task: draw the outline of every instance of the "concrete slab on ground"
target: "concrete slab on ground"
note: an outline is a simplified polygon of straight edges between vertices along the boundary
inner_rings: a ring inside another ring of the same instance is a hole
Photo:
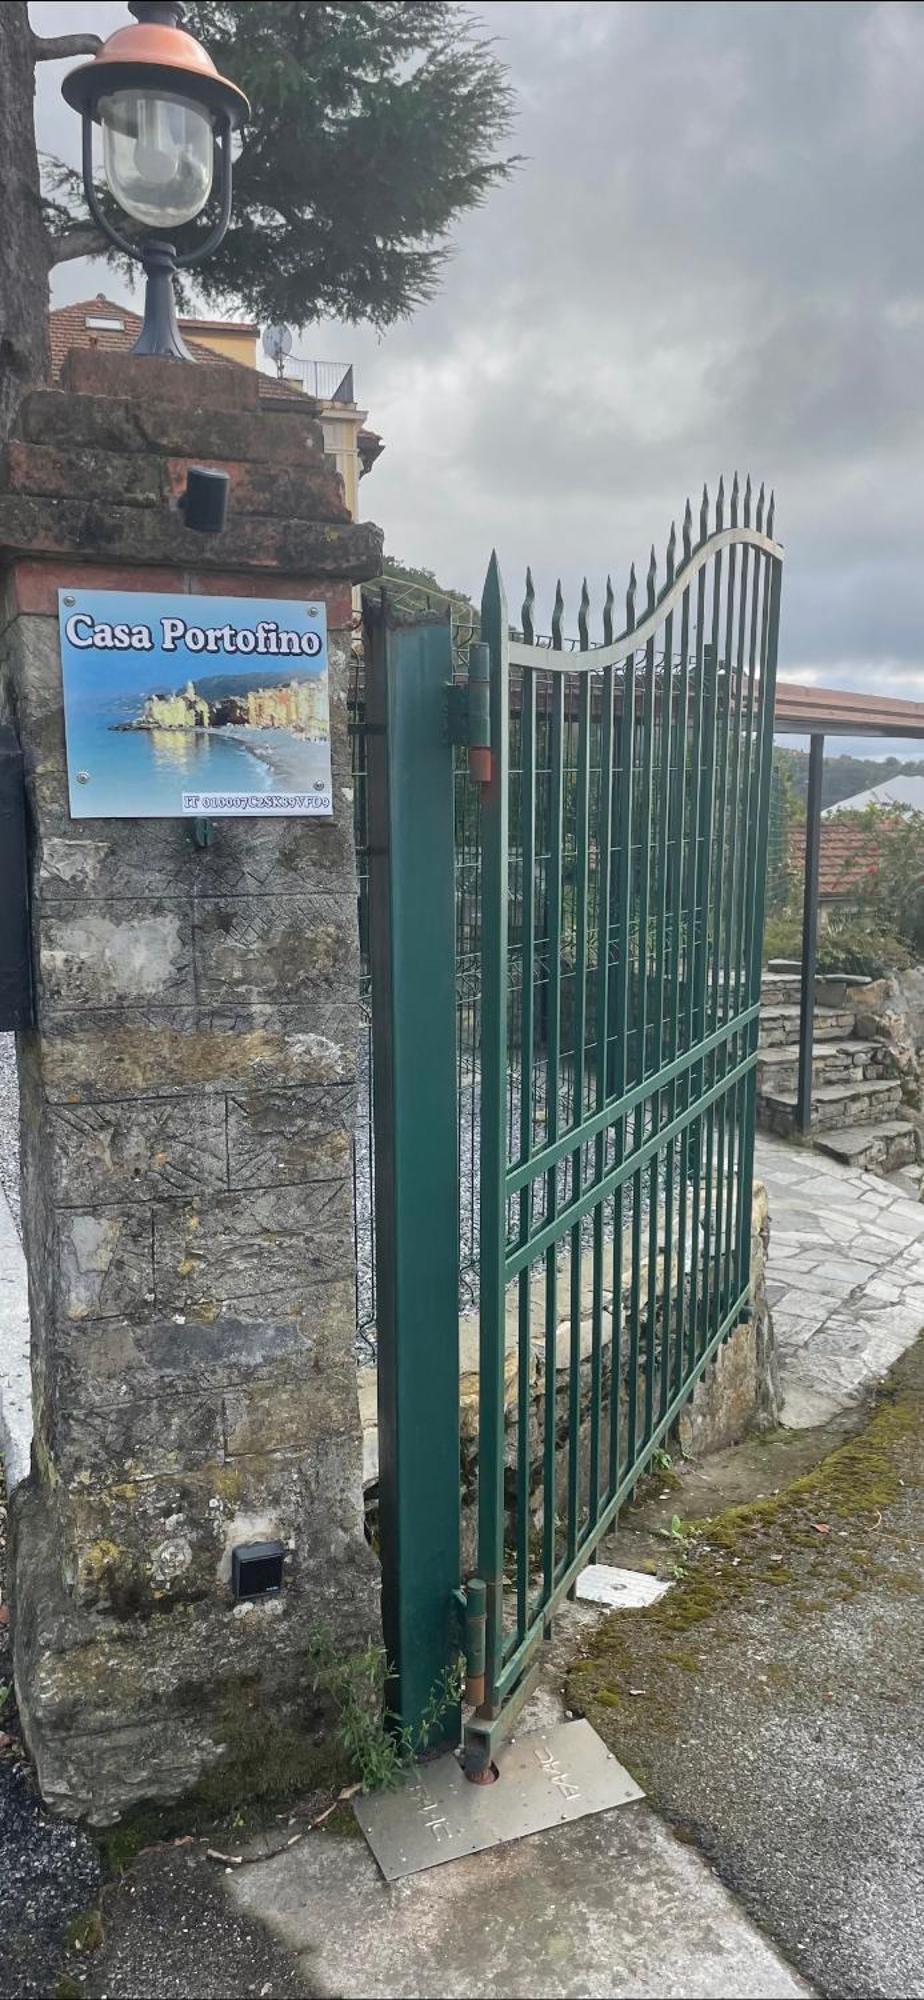
[[[701,1857],[678,1841],[645,1805],[635,1804],[562,1827],[386,1885],[364,1841],[317,1834],[272,1859],[224,1878],[236,1908],[251,1918],[259,1915],[298,1958],[307,1989],[351,2000],[430,2000],[514,2000],[520,1995],[616,2000],[616,1996],[724,2000],[731,1994],[763,2000],[811,1992],[747,1918]]]
[[[771,1229],[767,1280],[780,1358],[783,1397],[782,1424],[796,1429],[822,1424],[856,1403],[913,1343],[924,1324],[924,1208],[879,1176],[839,1165],[797,1145],[759,1135],[755,1171],[768,1190]]]

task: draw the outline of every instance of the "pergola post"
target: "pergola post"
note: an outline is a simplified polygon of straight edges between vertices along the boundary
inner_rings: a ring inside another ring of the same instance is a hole
[[[811,737],[807,808],[801,966],[801,999],[799,1041],[799,1067],[796,1118],[797,1131],[806,1137],[811,1129],[815,992],[817,947],[822,790],[825,737],[814,733]]]

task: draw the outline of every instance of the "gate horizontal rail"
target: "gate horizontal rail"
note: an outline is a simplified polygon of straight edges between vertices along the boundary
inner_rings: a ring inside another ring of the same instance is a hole
[[[616,1101],[582,1123],[579,1128],[572,1127],[563,1137],[528,1160],[509,1169],[505,1177],[508,1197],[551,1168],[575,1148],[606,1132],[647,1097],[659,1092],[675,1079],[679,1080],[696,1062],[724,1045],[730,1038],[758,1017],[759,1004],[748,1008],[713,1033],[660,1069],[657,1076],[636,1085]],[[706,1104],[704,1099],[684,1115],[684,1123]],[[741,1067],[748,1067],[755,1057]]]

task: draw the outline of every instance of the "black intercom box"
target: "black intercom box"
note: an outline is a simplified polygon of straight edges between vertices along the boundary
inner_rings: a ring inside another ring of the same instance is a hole
[[[26,809],[23,755],[12,728],[0,725],[0,1032],[30,1027],[34,1019],[28,905]]]

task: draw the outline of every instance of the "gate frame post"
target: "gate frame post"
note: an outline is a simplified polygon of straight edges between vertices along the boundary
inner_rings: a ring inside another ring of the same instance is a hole
[[[803,896],[798,1078],[796,1128],[800,1136],[809,1138],[812,1126],[813,1067],[821,830],[825,738],[822,733],[813,733],[810,738],[810,753],[806,820],[805,867]]]
[[[367,728],[376,1214],[380,1534],[384,1627],[391,1711],[414,1733],[460,1644],[457,1595],[460,1583],[459,1253],[456,1046],[454,773],[447,721],[447,689],[453,677],[449,619],[397,622],[384,592],[377,604],[367,596]],[[461,1709],[456,1704],[443,1712],[429,1740],[460,1740]]]
[[[496,551],[491,554],[481,604],[481,637],[490,649],[490,695],[491,777],[482,801],[482,1069],[480,1179],[478,1551],[479,1576],[486,1588],[486,1661],[485,1698],[478,1711],[481,1721],[497,1716],[496,1686],[503,1664],[505,1377],[505,1217],[508,964],[509,730],[509,629],[504,587]],[[483,1771],[491,1759],[484,1735],[470,1726],[466,1743],[466,1770],[471,1776]]]

